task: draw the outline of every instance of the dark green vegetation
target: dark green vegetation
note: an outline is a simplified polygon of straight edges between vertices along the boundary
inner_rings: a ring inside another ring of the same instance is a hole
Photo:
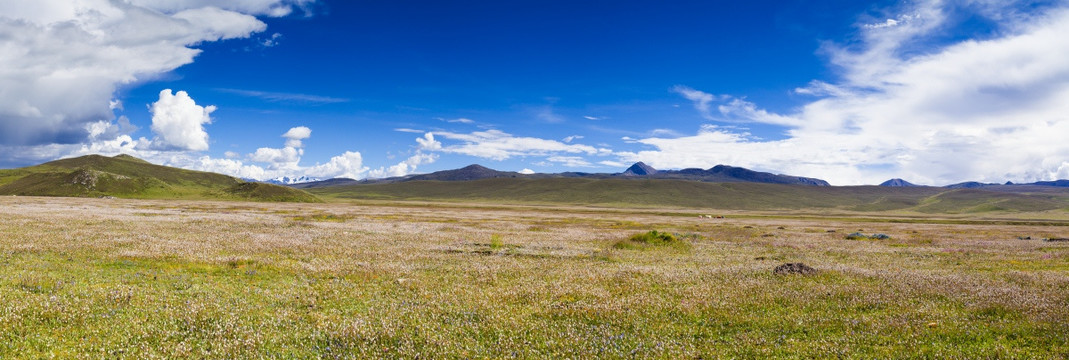
[[[923,213],[976,213],[997,211],[1012,212],[1049,211],[1069,208],[1069,189],[1035,187],[1035,192],[1001,192],[971,189],[953,189],[930,187],[889,187],[867,186],[831,187],[734,182],[715,183],[679,180],[590,179],[568,178],[521,179],[500,178],[471,181],[417,181],[383,184],[351,185],[308,189],[313,193],[326,198],[377,200],[418,200],[548,204],[566,204],[606,206],[681,207],[744,210],[797,210],[801,209],[859,211],[913,211]]]
[[[661,247],[670,247],[679,250],[686,250],[690,248],[689,244],[671,233],[667,232],[660,232],[656,230],[650,230],[650,231],[633,235],[630,238],[616,242],[613,246],[616,249],[647,249]]]
[[[126,155],[111,157],[89,155],[81,157],[58,160],[35,166],[8,170],[0,170],[0,195],[80,197],[100,197],[109,196],[125,198],[192,199],[209,199],[298,202],[315,202],[320,201],[317,197],[301,190],[269,184],[245,182],[234,177],[213,173],[187,170],[157,165]]]

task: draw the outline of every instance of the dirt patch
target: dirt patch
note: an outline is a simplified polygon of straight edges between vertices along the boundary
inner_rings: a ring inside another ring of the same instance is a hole
[[[787,263],[776,267],[773,271],[774,274],[779,275],[799,274],[804,275],[808,275],[815,274],[819,271],[802,263]]]

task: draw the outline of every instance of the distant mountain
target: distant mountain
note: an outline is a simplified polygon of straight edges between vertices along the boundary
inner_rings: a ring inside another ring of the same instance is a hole
[[[262,182],[280,185],[291,185],[305,183],[313,182],[322,181],[322,179],[309,177],[305,176],[300,176],[293,178],[284,176],[280,177],[263,181]]]
[[[999,184],[992,184],[994,183],[987,184],[974,181],[968,181],[970,182],[965,182],[954,184],[944,186],[945,188],[958,189],[971,189],[987,187],[992,186],[999,186]]]
[[[24,168],[0,170],[0,195],[88,197],[152,198],[165,199],[205,199],[275,201],[317,202],[322,200],[304,191],[271,184],[244,181],[240,179],[220,174],[188,170],[152,164],[143,160],[127,155],[108,157],[97,155],[87,155],[82,157],[63,159]]]
[[[477,164],[473,164],[459,169],[440,171],[432,173],[405,177],[403,181],[466,181],[493,178],[517,178],[531,176],[514,172],[506,172],[490,169]]]
[[[895,178],[886,181],[878,185],[880,186],[887,187],[912,187],[919,186],[899,178]]]
[[[642,162],[637,162],[620,174],[627,176],[640,176],[653,175],[659,172],[652,167]]]
[[[799,185],[830,186],[826,181],[818,179],[753,171],[745,168],[719,165],[709,169],[658,170],[639,161],[620,173],[593,173],[571,172],[552,174],[537,173],[533,174],[525,174],[495,170],[475,164],[458,169],[441,171],[425,174],[379,179],[352,180],[348,179],[340,180],[336,179],[291,185],[296,188],[307,189],[358,184],[382,184],[415,181],[470,181],[486,179],[507,178],[530,179],[563,178],[609,179],[614,178],[637,179],[670,179],[709,182],[748,182]]]
[[[708,182],[746,182],[820,186],[831,186],[826,181],[819,179],[754,171],[744,168],[725,165],[718,165],[708,169],[690,168],[679,170],[657,170],[639,161],[626,171],[615,175],[622,176],[634,176],[637,170],[648,174],[645,178],[662,179],[675,179]]]
[[[1054,181],[1041,181],[1033,183],[1031,184],[1034,185],[1044,186],[1065,187],[1069,187],[1069,180],[1056,180]],[[1019,184],[1014,184],[1017,185],[1021,185]]]
[[[288,185],[287,186],[298,189],[307,189],[321,187],[340,186],[357,184],[364,183],[363,181],[356,180],[348,178],[335,178],[331,179]]]

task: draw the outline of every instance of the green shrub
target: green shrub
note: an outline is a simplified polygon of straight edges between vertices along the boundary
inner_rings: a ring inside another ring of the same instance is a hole
[[[686,250],[690,248],[690,244],[685,241],[681,240],[674,234],[666,232],[660,232],[652,229],[651,231],[633,235],[628,239],[619,241],[612,246],[617,249],[644,249],[654,247],[659,247],[666,246],[682,250]]]
[[[501,236],[494,234],[495,235],[491,235],[490,244],[490,248],[495,250],[503,248],[505,246],[501,237]]]
[[[634,235],[630,237],[629,241],[654,245],[661,244],[667,244],[679,241],[673,234],[665,232],[659,232],[655,230],[651,230],[651,231]]]

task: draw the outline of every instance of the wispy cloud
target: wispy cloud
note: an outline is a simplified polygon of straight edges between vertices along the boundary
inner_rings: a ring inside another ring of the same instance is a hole
[[[249,97],[258,98],[268,101],[273,102],[306,103],[313,104],[325,104],[342,103],[351,101],[350,99],[334,97],[294,93],[272,92],[239,89],[219,88],[218,91]]]
[[[436,131],[432,133],[438,137],[458,143],[443,145],[440,151],[448,153],[460,154],[496,160],[503,160],[519,156],[558,156],[564,154],[607,155],[613,152],[609,149],[580,144],[571,144],[553,140],[530,137],[517,137],[499,130],[488,130],[469,133],[442,132]]]
[[[571,143],[572,141],[584,138],[584,136],[578,135],[571,135],[573,136],[568,136],[562,139],[563,142],[567,143]]]
[[[1069,131],[1069,101],[1069,62],[1062,61],[1069,48],[1069,8],[1048,9],[1030,16],[989,18],[999,26],[998,36],[934,46],[951,20],[977,15],[950,13],[972,9],[933,1],[918,1],[906,8],[890,10],[910,15],[879,26],[858,26],[863,42],[849,47],[825,46],[832,65],[839,68],[842,76],[836,81],[815,81],[795,92],[818,97],[789,113],[773,113],[741,98],[717,96],[683,86],[673,89],[691,101],[702,116],[712,118],[713,102],[724,102],[716,108],[722,117],[786,126],[786,139],[765,142],[729,128],[703,127],[695,135],[671,138],[651,137],[635,140],[654,149],[619,154],[622,161],[643,160],[656,167],[700,167],[723,163],[824,178],[836,184],[876,183],[891,177],[903,177],[919,183],[944,184],[967,180],[1015,182],[1069,178],[1069,143],[1062,139]],[[989,8],[978,16],[1032,11],[1013,3],[984,2],[989,6],[999,6],[998,12]]]
[[[451,119],[445,121],[452,123],[473,124],[475,121],[470,119],[464,118],[459,118],[455,119]]]
[[[715,95],[701,91],[682,85],[676,85],[670,90],[681,95],[685,98],[693,102],[694,108],[704,117],[708,119],[713,119],[710,109],[711,103],[717,98]]]

